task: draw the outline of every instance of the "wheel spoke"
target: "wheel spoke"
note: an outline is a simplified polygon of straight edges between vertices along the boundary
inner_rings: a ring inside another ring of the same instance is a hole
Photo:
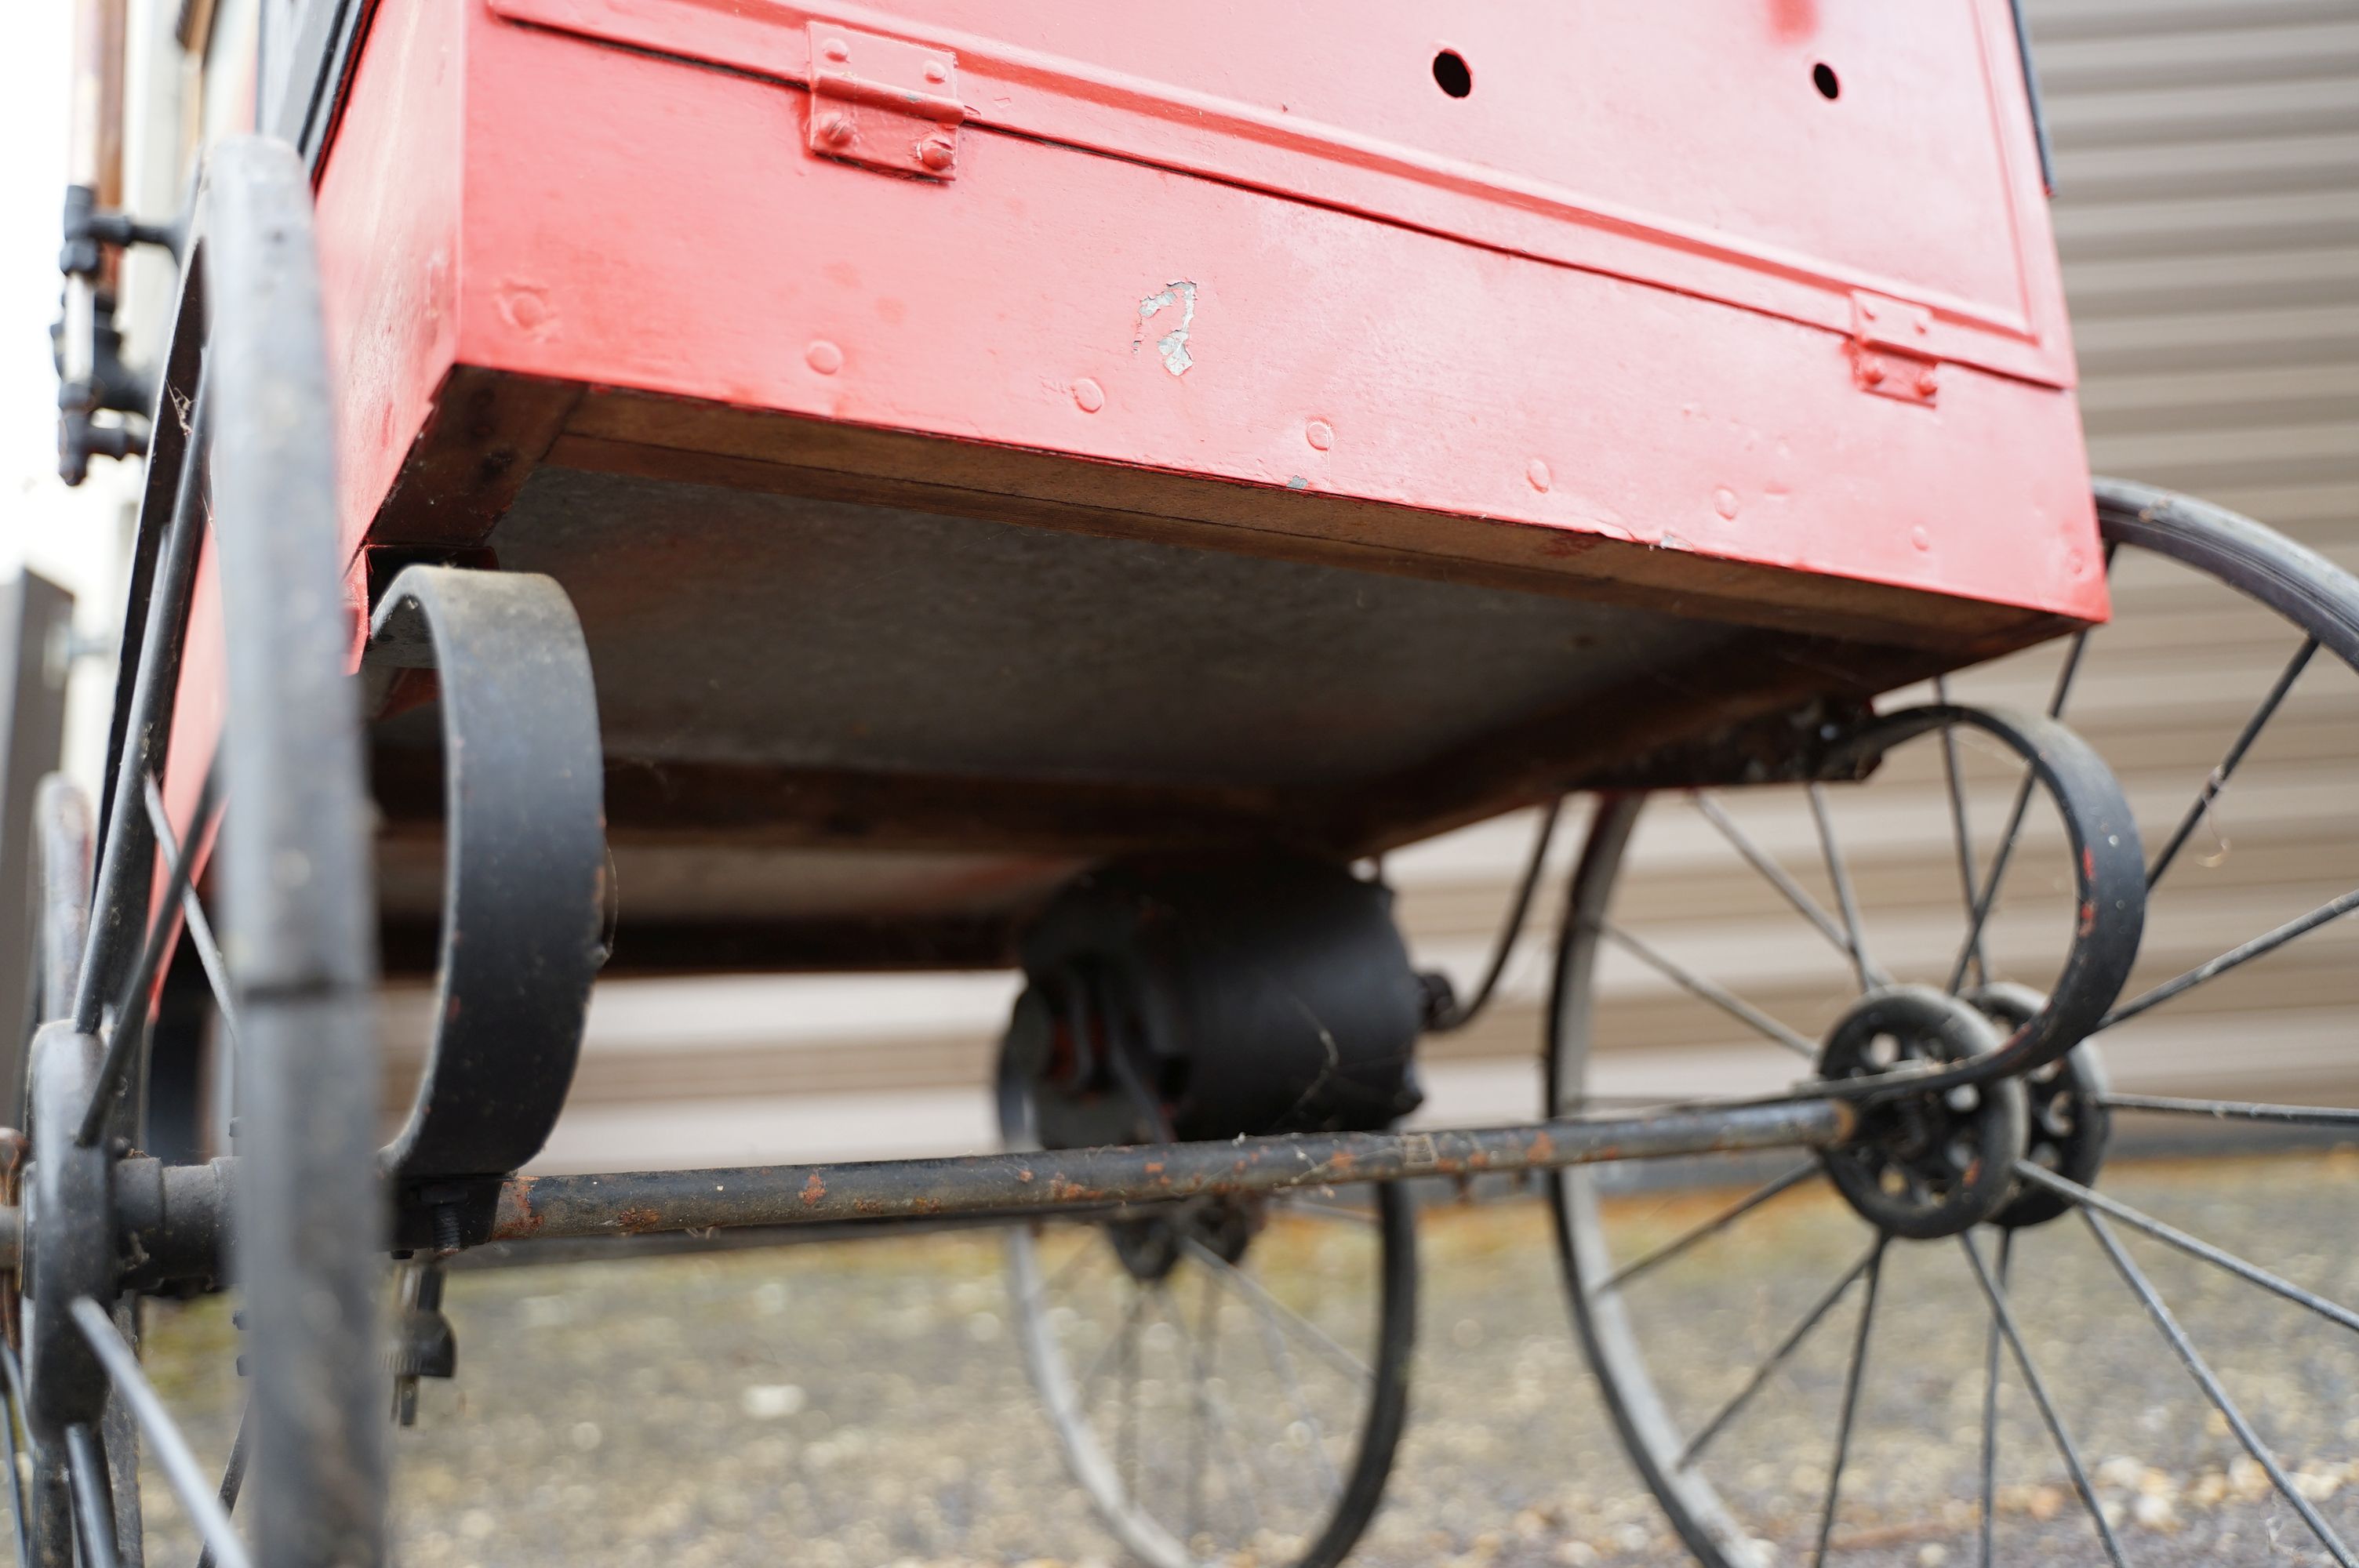
[[[1529,856],[1489,961],[1473,993],[1462,1002],[1453,1004],[1446,1013],[1428,1026],[1432,1033],[1447,1033],[1466,1027],[1484,1010],[1494,995],[1526,925],[1531,903],[1544,871],[1548,851],[1560,816],[1564,796],[1552,796],[1542,815]]]
[[[1292,1354],[1274,1315],[1258,1310],[1252,1314],[1264,1343],[1265,1352],[1280,1377],[1296,1413],[1310,1434],[1314,1454],[1326,1480],[1326,1498],[1339,1497],[1343,1489],[1343,1481],[1326,1448],[1326,1434],[1322,1422],[1309,1401]],[[1215,1256],[1190,1238],[1191,1256]],[[1207,1280],[1219,1277],[1207,1269]]]
[[[1788,1334],[1756,1368],[1741,1390],[1690,1438],[1679,1457],[1678,1466],[1683,1470],[1692,1465],[1711,1441],[1732,1421],[1864,1273],[1877,1265],[1886,1241],[1880,1237],[1864,1256],[1835,1281]]]
[[[1127,1314],[1124,1321],[1117,1392],[1116,1432],[1117,1473],[1125,1490],[1135,1493],[1137,1486],[1139,1433],[1136,1400],[1137,1378],[1137,1343],[1143,1309],[1153,1303],[1154,1292],[1133,1282],[1139,1312]]]
[[[1981,1568],[1993,1568],[1997,1418],[2002,1336],[2000,1317],[1995,1310],[1988,1333],[1985,1359],[1985,1398],[1984,1406],[1979,1526]],[[2010,1267],[2015,1231],[2002,1229],[1996,1269],[1996,1298],[2004,1300]]]
[[[115,1539],[114,1510],[106,1454],[92,1426],[79,1423],[68,1427],[64,1433],[68,1477],[82,1568],[120,1568]]]
[[[1600,922],[1597,930],[1644,963],[1695,996],[1745,1023],[1769,1039],[1813,1061],[1818,1055],[1818,1046],[1802,1035],[1712,982],[1666,957],[1622,928],[1610,923]]]
[[[1817,1159],[1809,1160],[1751,1192],[1732,1206],[1678,1238],[1637,1258],[1608,1276],[1591,1291],[1592,1297],[1613,1290],[1677,1255],[1822,1170]]]
[[[1865,1292],[1857,1325],[1840,1415],[1826,1497],[1813,1559],[1814,1568],[1823,1568],[1832,1533],[1862,1385],[1866,1354],[1878,1291],[1886,1238],[1881,1234],[1867,1263]]]
[[[1690,792],[1690,802],[1721,833],[1742,858],[1846,957],[1854,957],[1854,949],[1843,926],[1788,873],[1755,842],[1712,797],[1701,792]]]
[[[219,1491],[209,1481],[179,1430],[139,1366],[136,1357],[103,1307],[85,1296],[72,1302],[71,1314],[147,1440],[160,1469],[202,1537],[205,1546],[221,1568],[250,1568],[244,1542],[236,1535]]]
[[[212,926],[194,885],[184,888],[181,905],[186,926],[210,987],[234,1054],[239,1035],[236,1008],[227,969]],[[158,848],[169,863],[176,861],[181,853],[159,791],[152,776],[144,781],[147,808]]]
[[[2274,714],[2320,645],[2314,636],[2304,641],[2217,765],[2206,778],[2196,797],[2147,873],[2147,889],[2150,892],[2168,870],[2267,721]]]
[[[0,1460],[5,1460],[8,1473],[14,1559],[16,1568],[29,1568],[30,1553],[27,1526],[27,1500],[17,1460],[16,1419],[23,1407],[18,1369],[13,1349],[0,1342],[0,1361],[5,1361],[5,1388],[0,1388]]]
[[[1144,1291],[1136,1291],[1117,1329],[1115,1338],[1100,1350],[1080,1379],[1074,1385],[1075,1400],[1084,1406],[1092,1390],[1118,1355],[1125,1355],[1147,1303]]]
[[[1885,979],[1867,954],[1853,884],[1834,833],[1823,786],[1812,782],[1807,791],[1830,881],[1836,895],[1845,936],[1845,945],[1864,992]]]
[[[2359,889],[2334,899],[2304,915],[2156,987],[2129,1002],[2117,1006],[2096,1025],[2093,1033],[2111,1028],[2201,985],[2235,968],[2260,957],[2359,907]]]
[[[2084,1465],[2025,1345],[2001,1282],[1995,1282],[1970,1233],[1959,1237],[1978,1283],[1992,1309],[1995,1330],[2004,1336],[2065,1464],[2076,1491],[2090,1514],[2108,1558],[2115,1568],[2126,1568],[2122,1549],[2096,1498]],[[1986,1410],[1983,1536],[1984,1563],[1989,1563],[1991,1532],[1996,1378],[1997,1367],[1995,1354],[1991,1365],[1990,1398]]]
[[[2144,1305],[2150,1318],[2254,1459],[2260,1464],[2274,1485],[2344,1568],[2359,1568],[2359,1562],[2297,1487],[2231,1398],[2146,1277],[2099,1215],[2084,1204],[2081,1215],[2122,1277]]]
[[[1970,901],[1968,933],[1955,960],[1945,989],[1953,996],[1962,989],[1970,960],[1980,954],[1982,936],[2015,850],[2036,783],[2034,773],[2027,766],[2016,794],[1988,874],[1976,896]],[[2086,647],[2090,631],[2085,628],[2073,636],[2047,708],[2048,718],[2060,719]]]
[[[210,375],[201,364],[192,395],[186,444],[141,625],[129,707],[114,737],[114,764],[101,800],[93,915],[85,930],[72,1011],[77,1033],[96,1034],[103,1022],[106,987],[119,970],[120,943],[132,935],[122,914],[140,907],[149,885],[148,846],[136,830],[139,818],[133,796],[138,779],[161,768],[168,747],[191,601],[207,528],[207,496],[211,453]]]
[[[137,960],[119,996],[108,1034],[106,1054],[75,1140],[79,1147],[93,1147],[103,1132],[145,1033],[147,997],[170,937],[178,925],[177,908],[189,888],[193,868],[191,855],[167,855],[166,888],[148,926]],[[210,830],[220,806],[219,759],[208,770],[192,818],[191,845],[201,845]]]
[[[1252,1518],[1251,1530],[1259,1530],[1264,1519],[1253,1484],[1253,1472],[1239,1447],[1230,1416],[1212,1384],[1210,1372],[1196,1340],[1177,1308],[1162,1301],[1158,1292],[1158,1311],[1176,1330],[1185,1349],[1205,1410],[1241,1486],[1239,1494]]]
[[[2017,1174],[2034,1181],[2093,1211],[2101,1212],[2291,1302],[2310,1309],[2344,1327],[2359,1332],[2359,1315],[2195,1237],[2027,1161],[2016,1161]]]
[[[1205,1430],[1210,1400],[1209,1370],[1212,1357],[1207,1352],[1206,1376],[1198,1379],[1196,1399],[1192,1401],[1188,1499],[1188,1540],[1192,1541],[1202,1528],[1202,1490]],[[1214,1277],[1208,1272],[1203,1277],[1198,1324],[1209,1341],[1214,1328],[1220,1289]]]
[[[1084,1237],[1071,1257],[1059,1265],[1053,1273],[1043,1280],[1038,1280],[1022,1300],[1027,1308],[1037,1307],[1060,1288],[1071,1282],[1084,1265],[1100,1251],[1095,1231]],[[1033,1240],[1034,1257],[1038,1257],[1039,1235],[1036,1226]]]
[[[1229,1263],[1192,1238],[1185,1238],[1182,1246],[1208,1270],[1281,1325],[1290,1328],[1337,1368],[1363,1384],[1373,1388],[1375,1377],[1366,1364],[1317,1325],[1278,1300],[1253,1276]]]
[[[1970,920],[1976,901],[1974,861],[1953,725],[1944,725],[1940,731],[1946,790],[1951,814],[1964,909]],[[1967,957],[1978,983],[1987,983],[1988,976],[1978,927],[1968,939]],[[1946,677],[1935,677],[1935,700],[1945,706],[1951,702]],[[1994,1336],[1991,1359],[1995,1366],[1996,1346]],[[1988,1568],[1988,1554],[1985,1549],[1984,1568]]]
[[[247,1457],[252,1411],[250,1403],[242,1412],[219,1490],[219,1498],[224,1514],[233,1514],[241,1490]],[[208,1541],[201,1551],[196,1568],[219,1568],[211,1545]]]
[[[1268,1208],[1291,1217],[1364,1227],[1374,1227],[1381,1224],[1381,1217],[1375,1210],[1327,1200],[1318,1195],[1317,1189],[1297,1188],[1272,1194]]]
[[[2223,1100],[2132,1095],[2107,1095],[2097,1098],[2096,1103],[2109,1109],[2173,1113],[2297,1125],[2336,1126],[2359,1126],[2359,1109]]]

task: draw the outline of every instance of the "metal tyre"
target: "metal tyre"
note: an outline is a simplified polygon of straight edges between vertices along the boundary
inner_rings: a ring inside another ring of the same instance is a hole
[[[8,1391],[39,1448],[35,1483],[61,1471],[65,1496],[32,1498],[31,1560],[96,1567],[140,1558],[137,1487],[125,1484],[130,1409],[146,1454],[172,1487],[218,1568],[371,1568],[384,1560],[386,1375],[375,1325],[386,1238],[376,1147],[375,956],[367,806],[332,471],[333,427],[306,169],[288,146],[239,137],[217,147],[208,168],[181,347],[167,395],[187,420],[159,449],[150,496],[173,504],[146,519],[112,781],[83,951],[52,938],[49,1013],[33,1059],[22,1325]],[[141,1140],[143,1054],[158,967],[180,939],[197,943],[234,1052],[238,1159],[234,1263],[250,1404],[234,1449],[202,1463],[138,1367],[136,1318],[115,1303],[143,1261],[120,1251],[122,1176]],[[163,806],[185,647],[190,688],[226,697],[215,754],[170,758],[173,785],[204,783],[176,824]],[[221,589],[220,665],[190,638],[198,558],[209,544]],[[212,840],[210,862],[223,939],[216,949],[181,852]],[[242,1538],[227,1517],[243,1489],[249,1529]],[[46,922],[52,935],[75,925],[62,906]]]

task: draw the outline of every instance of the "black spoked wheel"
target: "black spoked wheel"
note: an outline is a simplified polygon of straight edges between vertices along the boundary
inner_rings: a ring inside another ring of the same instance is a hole
[[[1712,1568],[1788,1562],[2132,1562],[2166,1533],[2169,1561],[2353,1561],[2359,1513],[2346,1487],[2359,1356],[2359,1276],[2341,1238],[2354,1185],[2359,1061],[2348,1049],[2359,890],[2359,580],[2247,519],[2142,487],[2106,482],[2098,496],[2116,617],[2107,627],[1940,682],[1930,701],[2034,709],[2068,720],[2119,780],[2136,827],[2084,844],[2026,756],[1948,706],[1863,784],[1603,800],[1569,896],[1546,1068],[1552,1110],[1784,1092],[1799,1079],[1888,1070],[1909,1057],[1960,1063],[2047,1031],[2056,1054],[2029,1073],[1967,1091],[1867,1107],[1852,1144],[1823,1155],[1694,1162],[1669,1183],[1571,1168],[1551,1184],[1575,1321],[1625,1446],[1684,1546]],[[2106,915],[2088,900],[2084,860],[2117,837],[2141,848],[2147,914],[2136,968],[2091,991],[2072,967]]]
[[[1329,1568],[1344,1559],[1375,1511],[1405,1422],[1417,1286],[1413,1217],[1408,1195],[1393,1184],[1353,1184],[1249,1199],[1201,1201],[1016,1227],[1008,1232],[1008,1266],[1016,1333],[1034,1382],[1071,1467],[1111,1532],[1139,1560],[1161,1568],[1241,1563]],[[1009,1148],[1038,1148],[1022,1092],[1003,1089],[1002,1127]]]
[[[386,1233],[375,1162],[375,946],[364,784],[333,485],[331,405],[305,169],[283,144],[242,138],[212,155],[171,395],[184,416],[178,438],[159,441],[147,564],[141,568],[111,785],[91,878],[71,794],[45,791],[47,1022],[30,1052],[19,1321],[13,1325],[6,1389],[35,1444],[32,1497],[19,1496],[19,1561],[104,1567],[141,1559],[140,1452],[214,1564],[367,1565],[383,1561],[385,1374],[375,1326]],[[212,1280],[213,1260],[161,1259],[117,1243],[175,1190],[173,1175],[140,1152],[146,1054],[161,965],[182,939],[196,947],[212,986],[237,1094],[236,1279]],[[143,1289],[236,1289],[251,1407],[235,1444],[202,1461],[140,1367],[134,1301]],[[213,756],[168,756],[186,663],[187,687],[226,701]],[[222,593],[219,644],[190,642],[190,606],[208,535]],[[209,914],[190,884],[195,860],[207,849],[222,906]],[[230,1522],[243,1490],[252,1544]]]

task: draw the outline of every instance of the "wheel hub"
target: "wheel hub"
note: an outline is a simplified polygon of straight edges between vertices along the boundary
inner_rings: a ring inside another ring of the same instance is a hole
[[[1220,1199],[1189,1205],[1176,1209],[1118,1217],[1106,1223],[1107,1236],[1125,1269],[1140,1283],[1154,1283],[1169,1275],[1193,1243],[1231,1267],[1240,1263],[1254,1235],[1260,1229],[1263,1217],[1259,1207],[1238,1200]]]
[[[2097,1046],[2084,1041],[2061,1057],[2024,1076],[2028,1124],[2024,1158],[2083,1186],[2093,1186],[2103,1167],[2110,1135],[2110,1115],[2103,1104],[2105,1084]],[[1967,994],[1969,1002],[2005,1031],[2017,1029],[2045,1008],[2047,999],[2028,987],[1998,981]],[[2016,1195],[1993,1217],[1993,1223],[2011,1229],[2048,1223],[2071,1212],[2071,1203],[2049,1188],[2018,1183]]]
[[[1915,1239],[1957,1234],[2000,1213],[2014,1195],[2013,1162],[2027,1147],[2028,1120],[2025,1087],[2014,1078],[1865,1102],[1853,1140],[1822,1154],[1831,1179],[1859,1214],[1886,1232]],[[1822,1076],[1834,1079],[1875,1076],[1916,1062],[1951,1064],[1995,1051],[2002,1038],[1976,1007],[1927,988],[1904,985],[1873,992],[1854,1003],[1829,1032],[1818,1063]]]

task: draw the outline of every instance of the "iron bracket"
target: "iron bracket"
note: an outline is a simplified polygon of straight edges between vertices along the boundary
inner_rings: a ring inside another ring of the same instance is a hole
[[[959,128],[967,114],[958,95],[955,57],[950,51],[814,20],[807,26],[811,99],[807,144],[813,153],[889,172],[948,180],[955,177]]]
[[[1931,312],[1924,307],[1863,290],[1852,290],[1853,330],[1848,347],[1856,384],[1864,390],[1906,402],[1930,406],[1935,403],[1940,384],[1940,362],[1927,348],[1932,327]]]

